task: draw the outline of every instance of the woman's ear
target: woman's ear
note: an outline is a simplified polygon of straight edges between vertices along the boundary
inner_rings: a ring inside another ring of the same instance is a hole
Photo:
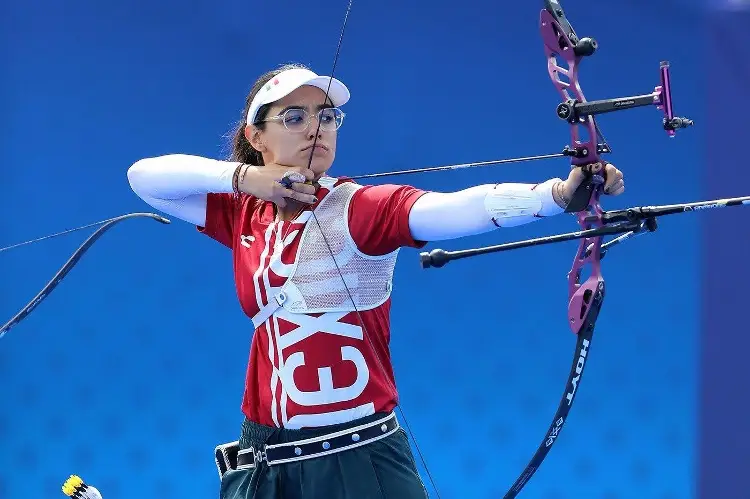
[[[250,125],[245,127],[244,133],[245,137],[252,147],[256,150],[262,153],[266,152],[266,148],[264,143],[263,143],[260,130],[254,126]]]

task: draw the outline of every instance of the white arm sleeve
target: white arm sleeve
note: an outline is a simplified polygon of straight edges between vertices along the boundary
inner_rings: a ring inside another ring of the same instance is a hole
[[[414,203],[409,216],[409,227],[414,239],[420,241],[438,241],[485,233],[500,227],[512,227],[528,223],[564,212],[553,199],[552,186],[562,180],[556,177],[541,184],[524,184],[514,183],[486,184],[451,193],[430,192],[423,195]]]
[[[132,190],[149,205],[163,212],[195,225],[204,226],[206,219],[207,193],[232,193],[232,179],[235,169],[241,163],[221,161],[197,156],[178,154],[173,154],[139,160],[128,169],[127,176]]]

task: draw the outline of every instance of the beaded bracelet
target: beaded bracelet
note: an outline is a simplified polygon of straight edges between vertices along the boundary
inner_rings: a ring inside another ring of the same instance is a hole
[[[244,164],[239,164],[236,168],[233,174],[232,181],[232,187],[233,191],[235,194],[239,194],[239,181],[240,171]]]

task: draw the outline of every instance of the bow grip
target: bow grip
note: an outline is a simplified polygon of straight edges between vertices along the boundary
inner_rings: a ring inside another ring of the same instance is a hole
[[[583,211],[587,209],[594,193],[596,189],[603,185],[606,180],[604,164],[597,162],[598,163],[588,164],[580,166],[585,176],[585,178],[577,188],[572,197],[565,210],[566,213],[575,213]],[[596,165],[602,165],[602,169],[597,173],[592,172],[592,167]]]

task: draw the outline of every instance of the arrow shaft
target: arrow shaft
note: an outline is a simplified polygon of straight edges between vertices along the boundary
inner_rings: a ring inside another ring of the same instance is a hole
[[[537,155],[497,160],[493,160],[460,164],[421,168],[379,173],[367,174],[353,176],[348,178],[356,179],[378,178],[382,177],[431,172],[447,171],[470,168],[490,166],[504,164],[508,164],[542,160],[563,157],[567,156],[563,153],[552,153],[554,154]]]

